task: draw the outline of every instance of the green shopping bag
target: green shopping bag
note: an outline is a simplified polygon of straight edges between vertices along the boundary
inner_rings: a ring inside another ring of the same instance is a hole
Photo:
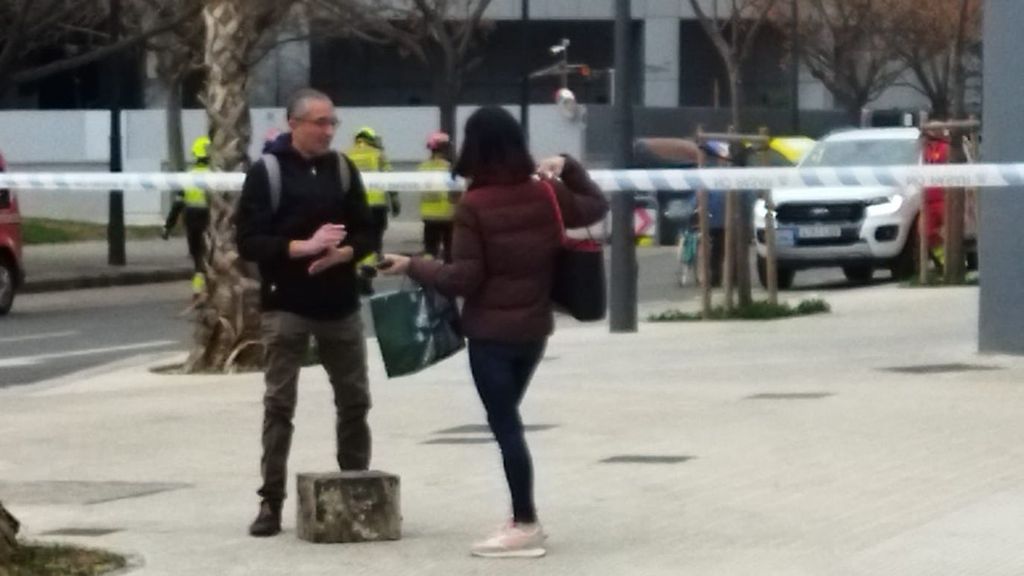
[[[415,373],[455,354],[465,346],[456,306],[453,300],[442,295],[434,290],[420,286],[411,290],[402,290],[377,295],[370,298],[370,305],[377,338],[387,374],[389,378]]]

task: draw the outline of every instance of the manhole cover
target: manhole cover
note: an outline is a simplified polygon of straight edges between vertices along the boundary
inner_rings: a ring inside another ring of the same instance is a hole
[[[883,370],[897,373],[927,375],[934,374],[954,373],[976,371],[984,371],[1001,370],[1004,368],[998,367],[973,364],[957,363],[939,364],[887,368]]]
[[[615,463],[638,464],[674,464],[683,463],[695,458],[691,456],[675,456],[653,455],[618,455],[601,460],[601,463]]]
[[[765,393],[748,396],[745,399],[752,400],[802,400],[821,399],[834,395],[830,393]]]
[[[164,492],[186,488],[191,485],[180,483],[146,483],[67,481],[9,482],[0,482],[0,492],[3,496],[4,502],[25,505],[52,504],[92,505],[152,495]]]
[[[435,432],[435,434],[455,434],[478,433],[490,433],[490,428],[486,425],[472,424],[474,425],[464,425],[446,429]],[[524,431],[531,432],[549,430],[557,427],[557,425],[539,424],[541,425],[524,425]]]
[[[464,438],[443,438],[433,439],[425,442],[422,444],[435,445],[441,445],[445,444],[452,445],[479,444],[485,444],[494,442],[493,438],[486,437],[468,437]]]
[[[59,536],[82,537],[98,537],[120,532],[122,529],[92,528],[63,528],[41,533],[45,536]]]

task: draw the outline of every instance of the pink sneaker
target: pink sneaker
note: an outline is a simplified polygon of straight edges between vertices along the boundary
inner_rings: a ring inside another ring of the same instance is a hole
[[[546,551],[543,545],[547,537],[540,523],[526,524],[517,524],[510,522],[488,539],[475,543],[471,550],[472,555],[487,558],[535,558],[544,556]]]

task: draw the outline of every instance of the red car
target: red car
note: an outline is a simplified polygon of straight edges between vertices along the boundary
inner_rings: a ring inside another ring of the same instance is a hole
[[[24,272],[22,262],[22,250],[21,219],[14,191],[9,189],[0,189],[0,316],[4,315],[9,312],[13,304],[14,296],[24,279]],[[2,154],[0,154],[0,172],[5,171],[6,167]]]

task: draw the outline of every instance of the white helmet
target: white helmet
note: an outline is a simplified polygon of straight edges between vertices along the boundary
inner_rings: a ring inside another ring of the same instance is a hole
[[[560,88],[555,95],[555,102],[559,109],[566,118],[573,119],[577,117],[579,109],[576,98],[573,92],[567,88]]]

